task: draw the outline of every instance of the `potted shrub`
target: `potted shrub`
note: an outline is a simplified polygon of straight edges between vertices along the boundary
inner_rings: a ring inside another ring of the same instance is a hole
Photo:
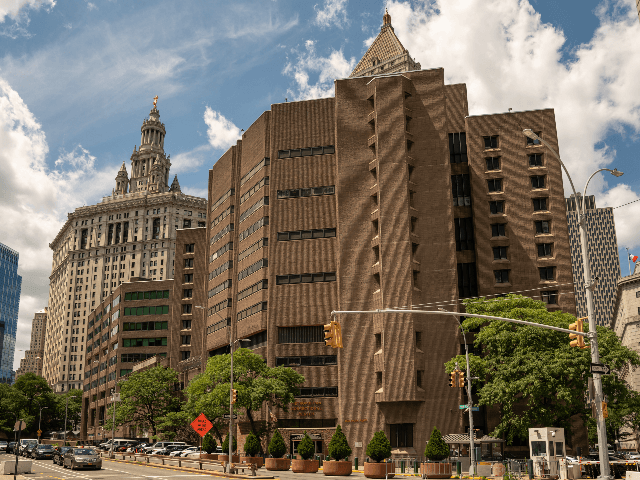
[[[315,452],[315,444],[305,431],[304,437],[298,445],[297,450],[302,459],[293,459],[291,462],[291,468],[294,473],[316,473],[319,468],[319,461],[312,459]]]
[[[323,473],[328,476],[344,476],[351,475],[352,471],[352,466],[351,461],[347,460],[352,451],[339,424],[328,446],[328,451],[329,457],[336,460],[327,461],[323,462]]]
[[[208,432],[203,438],[202,445],[202,450],[207,453],[203,454],[201,452],[201,458],[211,460],[218,460],[218,454],[214,454],[217,446],[217,443],[214,437]]]
[[[245,441],[244,448],[245,456],[240,456],[240,462],[251,463],[255,463],[259,469],[263,464],[263,457],[257,456],[260,452],[261,448],[260,442],[257,436],[256,436],[252,430],[247,437]]]
[[[434,427],[424,453],[425,457],[427,457],[429,461],[421,464],[421,473],[428,478],[450,478],[452,474],[451,467],[451,463],[439,463],[449,456],[449,447],[444,441],[440,432],[437,427]]]
[[[290,460],[288,459],[282,458],[286,452],[286,446],[280,432],[276,429],[269,443],[268,448],[271,458],[265,458],[265,466],[267,470],[276,471],[281,471],[288,470],[290,465]]]
[[[223,452],[229,452],[229,436],[227,435],[221,446]],[[229,461],[229,457],[228,453],[218,454],[218,460],[223,461]],[[232,457],[231,463],[240,463],[239,455],[234,454]],[[234,453],[237,449],[237,441],[234,435],[232,445]]]
[[[368,478],[392,478],[395,474],[394,463],[380,463],[391,456],[391,445],[383,430],[375,433],[372,439],[369,443],[366,450],[366,455],[371,458],[374,462],[364,462],[364,475]]]

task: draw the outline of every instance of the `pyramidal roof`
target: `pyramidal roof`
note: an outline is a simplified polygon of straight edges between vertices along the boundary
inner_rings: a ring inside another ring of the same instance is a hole
[[[172,192],[181,192],[181,190],[177,176],[176,174],[175,176],[169,191]]]
[[[369,74],[373,67],[406,54],[409,65],[408,66],[420,68],[420,65],[412,61],[408,55],[408,51],[404,47],[396,35],[391,24],[391,17],[386,10],[383,19],[383,24],[380,32],[353,71],[349,77],[354,77]],[[397,71],[397,68],[392,69]],[[409,67],[404,70],[409,70]]]

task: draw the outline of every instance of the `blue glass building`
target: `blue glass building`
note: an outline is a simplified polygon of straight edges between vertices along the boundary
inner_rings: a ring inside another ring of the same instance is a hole
[[[15,373],[13,369],[19,305],[22,278],[17,274],[19,253],[0,243],[0,383],[13,383]]]

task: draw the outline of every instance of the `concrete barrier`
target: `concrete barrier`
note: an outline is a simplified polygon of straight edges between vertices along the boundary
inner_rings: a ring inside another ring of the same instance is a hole
[[[31,473],[32,467],[32,460],[24,460],[20,459],[18,462],[18,466],[17,473],[21,474],[26,473]],[[9,474],[13,474],[15,472],[15,468],[16,460],[7,460],[2,462],[2,471],[5,475]]]

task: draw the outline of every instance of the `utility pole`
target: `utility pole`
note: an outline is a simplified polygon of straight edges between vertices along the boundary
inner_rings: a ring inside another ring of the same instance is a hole
[[[39,421],[38,426],[38,444],[40,444],[41,432],[41,422],[42,410],[44,409],[48,409],[48,407],[40,407]]]
[[[120,400],[120,395],[115,392],[115,386],[112,390],[112,404],[113,408],[112,431],[112,439],[110,451],[110,458],[114,458],[114,454],[115,428],[115,420],[116,406],[116,402]]]
[[[64,441],[63,443],[65,447],[66,445],[66,438],[67,428],[68,408],[68,402],[69,398],[68,391],[66,397],[65,413],[65,417],[64,436]]]

